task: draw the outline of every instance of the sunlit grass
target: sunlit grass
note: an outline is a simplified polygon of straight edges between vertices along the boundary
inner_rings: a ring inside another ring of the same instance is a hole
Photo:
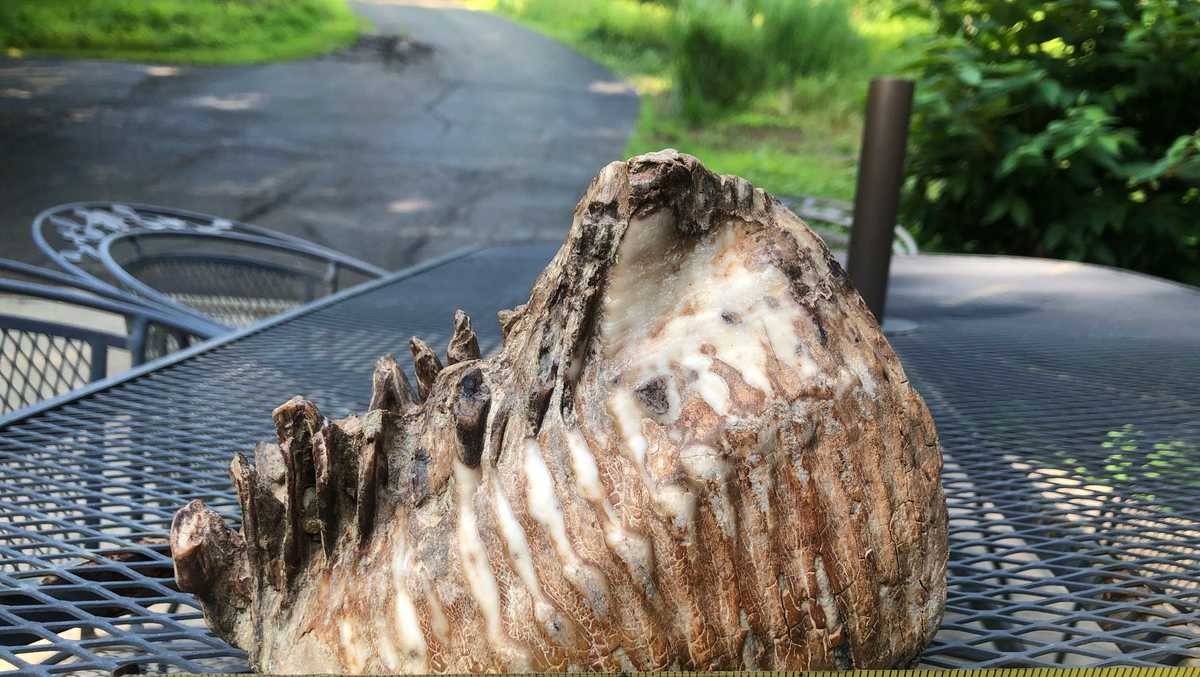
[[[904,43],[911,37],[929,31],[929,24],[921,19],[893,17],[864,2],[853,9],[854,27],[869,43],[867,63],[856,63],[843,73],[798,78],[789,85],[762,92],[743,107],[698,126],[683,121],[673,89],[669,35],[672,25],[671,8],[661,4],[631,0],[472,0],[472,7],[498,12],[574,48],[627,79],[643,97],[638,123],[625,149],[627,156],[670,146],[699,157],[711,168],[722,173],[737,174],[778,195],[809,195],[847,200],[852,199],[866,90],[871,76],[898,72],[909,57]]]
[[[47,54],[82,57],[190,63],[247,63],[301,58],[326,52],[353,42],[362,26],[344,0],[0,0],[0,49],[12,54]]]
[[[474,9],[495,12],[519,21],[524,25],[570,46],[621,75],[637,86],[639,80],[652,85],[669,85],[669,65],[668,42],[672,16],[671,10],[661,5],[633,0],[467,0],[467,5]]]

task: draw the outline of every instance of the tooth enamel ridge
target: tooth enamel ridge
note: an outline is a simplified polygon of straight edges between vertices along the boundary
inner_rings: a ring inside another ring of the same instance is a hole
[[[413,382],[390,355],[376,362],[368,412],[334,421],[299,397],[272,412],[278,437],[234,458],[229,469],[243,514],[237,532],[198,500],[181,508],[171,527],[178,586],[198,597],[210,627],[268,672],[427,672],[714,669],[816,670],[907,666],[917,659],[939,624],[946,593],[947,513],[940,482],[941,451],[933,421],[871,315],[819,238],[783,205],[740,178],[714,175],[689,156],[668,150],[610,164],[593,180],[578,205],[566,239],[521,306],[499,314],[503,345],[484,359],[468,315],[455,311],[444,362],[426,342],[412,337]]]

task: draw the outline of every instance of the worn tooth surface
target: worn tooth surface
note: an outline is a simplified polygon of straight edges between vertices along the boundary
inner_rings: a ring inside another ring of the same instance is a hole
[[[423,401],[427,400],[438,374],[442,371],[443,366],[436,354],[424,341],[414,336],[410,340],[410,347],[412,354],[419,398]]]
[[[173,521],[171,545],[175,569],[176,580],[183,590],[191,592],[205,591],[217,579],[225,574],[221,566],[236,557],[236,551],[244,549],[244,543],[241,534],[228,528],[216,512],[206,507],[202,501],[196,499],[176,513]]]
[[[877,324],[819,238],[780,203],[743,180],[711,174],[693,158],[666,150],[605,166],[579,202],[566,241],[532,288],[527,303],[499,314],[504,345],[484,360],[465,314],[457,313],[445,368],[424,341],[412,339],[417,398],[393,359],[376,364],[368,413],[331,422],[299,397],[274,411],[278,442],[258,445],[254,465],[238,454],[230,469],[243,513],[240,535],[198,503],[183,508],[173,524],[172,541],[181,587],[196,593],[215,632],[246,651],[256,668],[271,672],[454,672],[726,670],[820,670],[906,666],[918,657],[938,625],[946,592],[947,512],[940,484],[941,452],[933,422]]]
[[[313,441],[312,449],[315,477],[315,486],[317,506],[318,529],[323,549],[327,557],[332,555],[337,533],[336,528],[337,524],[336,507],[337,502],[336,489],[336,460],[333,437],[334,426],[327,419]]]
[[[497,319],[500,326],[502,338],[506,339],[513,327],[515,322],[521,315],[525,309],[525,304],[522,304],[512,309],[502,309],[497,312]]]
[[[455,311],[452,335],[447,348],[447,365],[452,365],[461,362],[480,359],[481,355],[477,337],[471,326],[470,317],[460,309]]]
[[[180,590],[194,593],[209,603],[205,608],[206,619],[220,632],[227,635],[232,634],[239,619],[239,612],[251,597],[247,552],[242,534],[227,527],[218,513],[208,508],[199,500],[194,500],[177,512],[173,519],[170,543],[176,578]],[[221,604],[214,604],[219,599]]]
[[[308,437],[318,429],[323,418],[315,404],[301,397],[296,396],[274,410],[272,414],[275,423],[278,440],[281,445],[288,440],[299,440],[301,446],[306,445]]]

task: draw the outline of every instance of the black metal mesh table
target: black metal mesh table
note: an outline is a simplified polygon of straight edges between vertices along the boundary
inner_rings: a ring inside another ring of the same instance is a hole
[[[891,338],[907,370],[933,410],[946,452],[945,485],[951,516],[950,592],[944,626],[922,660],[926,666],[1200,665],[1200,291],[1101,268],[1032,260],[921,256],[896,259],[890,311],[920,323],[916,332]],[[230,456],[272,436],[270,410],[293,394],[304,394],[333,417],[366,407],[374,358],[391,351],[402,355],[410,333],[443,345],[455,306],[472,313],[485,351],[499,339],[493,312],[522,301],[552,245],[501,247],[460,256],[325,300],[263,326],[181,354],[123,381],[45,409],[0,428],[0,669],[34,674],[245,670],[244,656],[208,633],[194,600],[175,590],[165,537],[174,510],[196,497],[232,518],[238,515],[226,470]]]

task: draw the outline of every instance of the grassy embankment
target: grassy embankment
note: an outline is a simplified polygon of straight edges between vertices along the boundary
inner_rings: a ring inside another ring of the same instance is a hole
[[[718,172],[738,174],[776,194],[852,199],[867,83],[875,75],[895,73],[907,56],[903,44],[908,37],[928,29],[920,20],[892,18],[864,0],[855,3],[838,0],[750,0],[741,4],[720,0],[657,2],[629,0],[474,0],[473,7],[498,12],[571,46],[629,80],[644,97],[639,122],[625,152],[630,155],[669,146],[694,154]],[[717,110],[689,110],[689,101],[740,87],[753,89]],[[746,72],[759,73],[756,84],[743,84]],[[682,77],[699,85],[681,86]]]
[[[28,54],[166,62],[215,64],[252,63],[301,58],[326,52],[354,42],[363,24],[351,11],[345,0],[1,0],[0,5],[0,50],[13,57]]]

